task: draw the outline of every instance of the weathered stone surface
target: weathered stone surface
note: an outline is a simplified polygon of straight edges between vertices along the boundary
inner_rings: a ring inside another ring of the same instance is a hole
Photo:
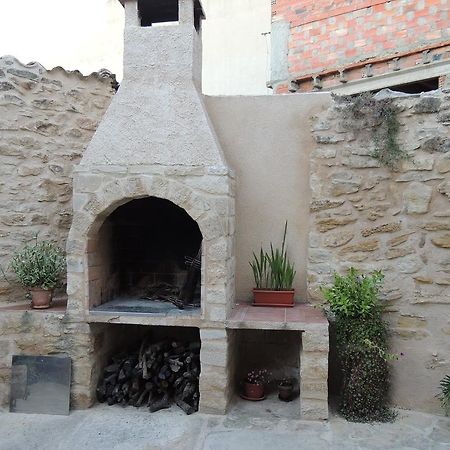
[[[418,275],[413,277],[414,280],[419,283],[429,284],[433,283],[433,279],[431,277],[420,275]]]
[[[7,73],[19,77],[24,78],[35,81],[39,78],[39,75],[31,71],[27,70],[20,69],[14,68],[9,68],[11,69],[7,69]]]
[[[335,148],[331,147],[327,147],[325,148],[318,148],[314,149],[312,153],[314,157],[319,158],[328,159],[335,158],[337,152]]]
[[[403,197],[407,214],[424,214],[428,212],[432,194],[432,188],[429,186],[415,182],[410,184],[408,188],[404,192]]]
[[[424,141],[421,145],[421,149],[428,152],[433,153],[435,152],[440,153],[445,153],[450,151],[450,139],[440,136],[434,136]]]
[[[369,240],[365,240],[353,245],[347,246],[339,250],[339,254],[353,253],[362,252],[371,252],[377,250],[379,247],[379,240],[377,239],[371,239]]]
[[[438,112],[441,104],[441,99],[436,97],[424,97],[419,100],[419,102],[415,104],[414,108],[414,112],[417,113],[434,113]]]
[[[440,193],[446,196],[450,199],[450,181],[446,181],[442,183],[437,187],[437,188]]]
[[[387,243],[387,245],[391,247],[395,247],[405,242],[409,239],[410,235],[414,233],[415,232],[411,232],[404,234],[400,235],[388,240]]]
[[[364,237],[367,237],[373,234],[378,233],[386,233],[399,231],[401,228],[401,224],[399,223],[387,223],[374,227],[366,228],[361,231],[361,235]]]
[[[395,267],[398,272],[406,274],[410,274],[418,272],[423,266],[423,263],[420,258],[415,255],[408,255],[397,259],[395,263]]]
[[[317,143],[320,144],[335,144],[344,141],[344,137],[334,135],[316,134],[315,133],[315,138]]]
[[[450,152],[449,152],[444,155],[443,155],[441,159],[437,161],[436,168],[437,172],[441,174],[450,172]]]
[[[405,256],[411,254],[415,252],[411,247],[399,248],[401,247],[397,247],[387,250],[386,254],[386,258],[389,259],[393,259]]]
[[[402,166],[402,170],[407,171],[432,171],[434,164],[434,159],[432,155],[417,155],[412,159],[403,161]]]
[[[394,180],[399,183],[415,181],[416,182],[424,182],[436,180],[441,180],[445,178],[441,175],[432,173],[418,172],[408,172],[399,176]]]
[[[336,217],[329,217],[331,218],[327,218],[319,219],[317,222],[318,230],[322,233],[347,224],[351,223],[356,222],[356,218],[350,217],[344,217],[340,218]]]
[[[336,208],[343,205],[345,201],[343,200],[336,200],[325,199],[321,200],[315,200],[311,202],[310,209],[313,212]]]
[[[9,91],[15,89],[14,85],[13,84],[9,82],[1,81],[0,84],[0,91]]]
[[[341,232],[331,233],[333,234],[328,234],[324,240],[324,245],[327,247],[339,247],[346,244],[352,240],[354,236],[354,232],[350,231],[339,231]]]
[[[445,221],[447,222],[429,222],[422,225],[420,227],[428,231],[435,231],[450,230],[450,221]]]
[[[331,187],[330,191],[332,195],[338,196],[346,194],[355,193],[359,191],[361,185],[362,177],[357,176],[350,172],[343,172],[339,173],[336,173],[331,176]]]
[[[450,248],[450,233],[446,233],[438,236],[433,237],[431,240],[434,245],[438,247],[445,248]]]
[[[420,328],[425,328],[427,325],[427,321],[424,316],[419,316],[408,314],[402,314],[399,318],[397,322],[397,326],[401,328],[413,328],[411,329]]]

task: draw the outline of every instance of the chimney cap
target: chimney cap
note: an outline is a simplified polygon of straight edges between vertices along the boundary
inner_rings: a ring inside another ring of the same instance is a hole
[[[202,18],[200,19],[204,19],[206,18],[202,4],[202,0],[193,0],[194,2],[194,9],[201,14],[198,15]],[[166,5],[167,1],[168,0],[147,0],[153,2],[155,7]],[[123,7],[128,0],[119,0]]]

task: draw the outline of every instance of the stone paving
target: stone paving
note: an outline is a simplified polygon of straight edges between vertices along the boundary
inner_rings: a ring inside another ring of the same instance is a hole
[[[74,411],[68,416],[32,415],[10,413],[4,410],[0,411],[0,450],[80,450],[84,449],[107,450],[149,450],[172,449],[201,450],[255,450],[274,449],[281,450],[306,449],[310,450],[343,449],[347,450],[368,449],[437,450],[450,449],[450,418],[400,410],[397,421],[391,424],[359,424],[349,423],[333,414],[328,422],[316,422],[296,420],[280,417],[276,410],[268,410],[264,405],[247,407],[241,403],[234,407],[227,416],[215,416],[198,414],[187,416],[176,408],[152,414],[143,409],[97,406],[89,410]],[[260,413],[250,415],[250,410]]]

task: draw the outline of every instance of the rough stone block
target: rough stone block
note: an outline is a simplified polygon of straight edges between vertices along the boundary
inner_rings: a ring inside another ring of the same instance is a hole
[[[302,333],[302,347],[303,351],[308,352],[328,352],[329,348],[329,339],[328,324],[327,324],[314,330],[307,330]]]
[[[324,400],[305,399],[301,399],[300,405],[301,409],[301,418],[304,420],[328,420],[328,402]]]
[[[403,194],[403,198],[407,214],[424,214],[428,212],[432,194],[432,187],[417,182],[413,182]]]
[[[317,351],[313,352],[303,351],[301,355],[301,368],[300,370],[302,379],[304,377],[308,379],[325,380],[328,378],[328,351],[320,352]]]

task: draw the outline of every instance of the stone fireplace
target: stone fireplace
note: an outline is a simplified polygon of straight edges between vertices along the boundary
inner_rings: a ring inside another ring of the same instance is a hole
[[[201,67],[201,46],[200,29],[193,26],[198,14],[197,2],[180,0],[177,26],[141,26],[139,4],[135,1],[125,1],[126,20],[124,64],[124,80],[77,168],[74,177],[74,218],[69,237],[69,309],[88,315],[96,307],[122,296],[134,297],[146,294],[144,284],[170,283],[182,290],[186,273],[186,263],[195,258],[199,259],[200,279],[189,303],[201,303],[201,318],[224,321],[233,301],[233,259],[232,254],[234,209],[233,178],[224,158],[199,92]]]
[[[89,323],[95,344],[90,360],[92,369],[86,379],[92,402],[98,376],[106,360],[115,331],[110,324],[172,327],[176,330],[185,327],[199,328],[202,343],[200,389],[200,410],[224,413],[229,397],[227,369],[228,347],[225,323],[234,303],[234,261],[233,254],[234,210],[233,175],[226,162],[205,108],[201,94],[201,18],[203,14],[199,2],[192,0],[168,1],[142,2],[124,1],[126,19],[123,81],[74,174],[74,215],[67,245],[68,257],[68,313]],[[183,309],[154,298],[152,288],[163,285],[174,290],[174,296],[184,301]],[[217,365],[216,351],[221,353],[223,362]],[[154,26],[160,22],[176,22],[163,26]],[[188,270],[193,265],[198,272]]]
[[[89,349],[83,362],[83,370],[74,374],[89,404],[94,403],[97,384],[107,362],[124,338],[131,347],[143,336],[159,330],[159,336],[174,337],[189,334],[200,337],[199,408],[201,412],[225,413],[232,396],[238,392],[236,376],[241,377],[246,355],[238,350],[242,343],[258,340],[258,330],[278,330],[276,335],[268,334],[267,340],[274,350],[283,344],[291,347],[279,355],[288,355],[289,374],[301,372],[299,413],[304,418],[327,419],[326,359],[328,354],[328,325],[321,315],[296,306],[290,315],[284,308],[277,311],[252,311],[235,301],[235,177],[227,163],[206,109],[201,92],[201,4],[196,0],[156,0],[149,2],[124,0],[126,18],[123,81],[74,173],[73,204],[74,216],[67,243],[68,293],[67,313],[71,320],[83,323],[88,330]],[[182,304],[182,308],[156,294],[154,289],[163,286]],[[246,334],[239,330],[257,330]]]

